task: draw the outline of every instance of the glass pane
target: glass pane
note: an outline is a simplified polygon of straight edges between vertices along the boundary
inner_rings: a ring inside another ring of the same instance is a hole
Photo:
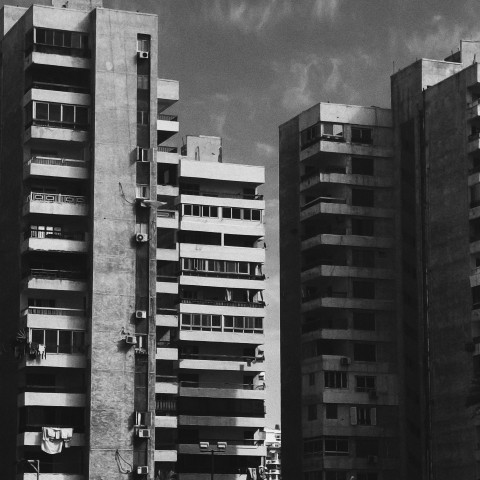
[[[76,114],[75,123],[79,125],[84,125],[84,126],[88,125],[88,109],[85,107],[81,107],[77,106],[76,109]]]
[[[210,208],[210,217],[216,218],[217,216],[218,218],[218,207],[213,206],[211,207]]]
[[[78,48],[76,49],[82,48],[81,34],[77,33],[72,33],[71,40],[71,44],[72,48]]]
[[[240,219],[241,217],[241,209],[237,208],[232,208],[232,218],[236,219]]]
[[[71,331],[61,330],[59,330],[59,348],[58,352],[61,353],[71,353],[71,349],[72,333]]]
[[[35,118],[38,119],[44,120],[48,120],[48,105],[49,104],[45,103],[36,102],[35,105]]]
[[[83,352],[83,348],[85,343],[85,336],[84,332],[75,332],[74,330],[73,335],[73,348],[72,353],[79,353]]]
[[[46,34],[45,43],[49,45],[53,45],[54,40],[53,31],[51,30],[46,30],[45,32]]]
[[[59,104],[50,104],[49,107],[49,120],[52,121],[60,122],[61,120],[61,105]]]
[[[40,330],[32,329],[32,342],[34,343],[43,344],[44,342],[44,330]]]
[[[261,214],[260,210],[252,210],[252,220],[255,221],[260,221],[261,219]]]
[[[244,213],[243,218],[246,220],[251,220],[252,215],[251,214],[251,210],[249,209],[244,209]]]
[[[63,32],[59,31],[54,31],[53,34],[53,42],[54,46],[63,46]]]
[[[37,28],[35,29],[36,35],[36,43],[45,44],[46,40],[46,30],[42,28]]]
[[[63,105],[63,122],[74,123],[74,107],[70,105]]]
[[[52,353],[56,353],[57,349],[57,330],[45,330],[45,335],[46,351]]]
[[[71,47],[72,37],[72,33],[70,32],[65,31],[64,33],[63,31],[63,45],[66,47]]]
[[[232,218],[232,209],[228,207],[223,207],[223,218]]]

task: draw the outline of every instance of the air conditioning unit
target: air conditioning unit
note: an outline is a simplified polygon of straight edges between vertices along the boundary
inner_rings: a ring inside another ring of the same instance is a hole
[[[136,233],[135,238],[136,242],[139,243],[144,243],[148,241],[148,235],[145,233]]]
[[[145,475],[149,473],[149,469],[148,466],[137,466],[136,469],[136,473],[139,475]]]
[[[146,319],[147,317],[147,312],[144,310],[136,310],[135,314],[135,318],[138,319]]]
[[[378,457],[374,455],[369,455],[367,458],[367,463],[371,465],[377,464],[378,462]]]
[[[131,345],[135,345],[137,343],[136,338],[135,336],[131,335],[127,335],[126,337],[125,335],[125,340],[126,344]]]
[[[138,428],[139,427],[146,428],[144,427],[152,426],[153,424],[153,416],[152,412],[147,412],[135,411],[135,415],[134,426]]]
[[[137,51],[137,57],[140,59],[148,59],[149,57],[149,52],[147,51]]]
[[[281,444],[279,443],[274,443],[272,444],[273,448],[280,448],[281,446]]]
[[[369,398],[372,399],[377,399],[378,397],[377,390],[373,389],[371,390],[369,390]]]
[[[262,348],[258,348],[258,346],[255,353],[255,360],[258,361],[263,361],[265,358],[264,351]]]
[[[137,161],[142,162],[148,162],[149,160],[148,149],[140,147],[137,146],[137,150],[136,157]]]
[[[149,438],[151,437],[151,433],[149,429],[140,429],[140,428],[136,430],[137,437],[142,438]]]
[[[340,365],[343,366],[347,366],[351,364],[351,361],[349,357],[341,357],[340,360]]]

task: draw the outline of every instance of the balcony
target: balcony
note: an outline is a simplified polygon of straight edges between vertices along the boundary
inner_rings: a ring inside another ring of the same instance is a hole
[[[264,196],[260,194],[246,194],[240,193],[222,192],[218,192],[198,190],[194,190],[182,189],[180,192],[181,195],[200,196],[210,197],[229,198],[235,199],[254,200],[263,200]]]
[[[480,132],[474,132],[468,136],[468,140],[467,151],[470,154],[477,153],[480,149]]]
[[[183,270],[179,280],[180,285],[187,285],[208,287],[221,288],[238,288],[256,290],[261,290],[265,288],[263,281],[266,277],[263,275],[254,275],[219,272],[193,271]]]
[[[164,293],[178,295],[178,276],[160,275],[156,275],[156,293]]]
[[[86,161],[63,158],[40,156],[35,156],[24,163],[24,179],[33,176],[64,178],[81,179],[88,179],[88,165]]]
[[[179,132],[179,127],[178,116],[174,115],[168,115],[157,113],[157,143],[160,144],[162,143],[172,136]]]
[[[250,356],[236,355],[202,354],[188,354],[180,353],[179,358],[179,368],[183,369],[200,370],[236,371],[253,372],[262,372],[265,368],[263,361],[256,361],[255,357]]]
[[[81,50],[55,47],[47,45],[38,45],[38,44],[29,49],[24,61],[24,69],[28,68],[31,64],[40,65],[49,65],[59,67],[89,69],[91,64],[90,59],[90,50]]]
[[[178,385],[178,377],[173,375],[156,375],[155,394],[170,394],[177,395],[179,390]]]
[[[261,428],[265,427],[265,418],[261,417],[253,417],[244,416],[240,417],[230,416],[215,416],[193,415],[180,415],[178,418],[179,425],[184,426],[195,426],[218,427],[253,427]]]
[[[156,155],[156,161],[159,163],[177,165],[179,164],[179,156],[177,152],[177,147],[167,146],[158,145]]]
[[[19,394],[17,404],[19,407],[28,406],[45,406],[68,407],[85,407],[85,394],[80,393],[46,392],[32,392],[30,391]]]
[[[259,247],[255,248],[222,246],[221,248],[215,245],[204,245],[198,244],[180,243],[180,257],[187,258],[208,258],[222,259],[234,261],[248,261],[248,262],[264,264],[265,262],[265,249]]]
[[[34,289],[47,290],[74,291],[85,292],[87,287],[86,276],[85,272],[62,270],[40,269],[32,268],[26,278],[24,278],[25,287],[30,290]]]
[[[389,311],[394,309],[394,300],[375,299],[353,298],[347,296],[347,292],[332,292],[328,294],[321,294],[303,297],[302,300],[302,312],[309,312],[323,307],[338,308],[364,309],[381,310]]]
[[[177,453],[176,446],[173,445],[169,446],[171,448],[167,448],[159,450],[155,450],[154,455],[154,461],[157,462],[177,462]]]
[[[87,143],[88,139],[88,125],[45,120],[44,120],[35,119],[27,124],[24,136],[24,141],[27,142],[32,139],[41,140],[53,140],[67,142]]]
[[[67,195],[50,193],[32,192],[26,197],[23,208],[23,215],[32,214],[62,215],[69,216],[84,216],[88,215],[88,207],[86,196]]]
[[[22,251],[43,251],[60,252],[83,253],[87,253],[87,243],[85,240],[85,232],[48,232],[29,229],[24,234],[24,240],[22,246]]]
[[[227,442],[227,446],[224,454],[228,455],[243,456],[253,456],[266,457],[266,447],[263,445],[258,445],[255,440],[249,441],[250,440],[228,439],[223,438],[218,440]],[[181,454],[189,454],[198,455],[199,451],[199,447],[198,443],[188,444],[184,444],[180,443],[178,446],[178,452]],[[210,444],[214,444],[218,441],[209,439]]]
[[[195,397],[227,398],[250,399],[265,399],[265,384],[261,383],[255,385],[250,383],[249,384],[220,382],[195,382],[181,381],[179,392],[180,396]]]
[[[178,420],[177,415],[175,411],[166,412],[156,411],[155,414],[155,428],[178,428]]]
[[[175,343],[171,342],[157,342],[156,356],[156,360],[174,360],[174,361],[178,360],[178,349]]]
[[[178,298],[179,303],[187,304],[204,305],[210,305],[228,307],[253,308],[265,308],[266,305],[265,302],[256,302],[236,301],[218,300],[200,299]]]
[[[316,186],[327,183],[334,184],[339,184],[354,185],[370,187],[388,187],[392,186],[392,180],[388,177],[383,177],[370,175],[350,174],[346,174],[345,171],[340,172],[340,170],[345,170],[340,168],[338,172],[330,172],[328,173],[318,172],[314,174],[302,177],[300,185],[300,191],[303,192]]]
[[[72,330],[85,330],[86,317],[84,309],[57,308],[47,307],[36,307],[30,306],[23,310],[21,314],[24,323],[21,325],[30,328],[46,328],[57,329],[61,324],[62,328]]]
[[[46,358],[37,357],[35,358],[24,357],[19,363],[19,368],[26,367],[38,367],[71,368],[86,368],[86,358],[85,354],[52,354],[48,353]]]
[[[349,266],[327,263],[322,263],[320,259],[317,265],[309,265],[303,270],[302,268],[301,279],[303,282],[322,277],[333,277],[356,278],[385,279],[394,279],[394,274],[393,270],[387,269],[368,267],[361,267]]]
[[[157,228],[165,228],[178,229],[179,225],[179,216],[177,210],[159,209],[157,211]]]

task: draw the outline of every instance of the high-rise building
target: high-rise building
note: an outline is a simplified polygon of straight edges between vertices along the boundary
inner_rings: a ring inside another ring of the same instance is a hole
[[[462,42],[460,50],[443,61],[420,60],[392,76],[392,110],[320,103],[280,126],[280,168],[281,308],[283,473],[288,478],[301,471],[304,480],[362,480],[478,478],[478,452],[479,358],[478,354],[480,289],[477,276],[479,197],[479,72],[475,57],[480,54],[480,42]]]
[[[269,428],[265,428],[265,443],[266,449],[265,472],[266,480],[281,480],[281,433],[280,426],[276,425],[273,429]]]
[[[263,267],[263,227],[264,203],[256,188],[264,182],[264,168],[223,163],[220,138],[189,136],[181,156],[170,142],[179,129],[177,116],[163,112],[179,99],[178,81],[158,79],[158,23],[155,15],[102,8],[101,0],[46,1],[28,8],[6,6],[1,10],[0,181],[0,261],[3,273],[0,285],[1,332],[0,397],[2,479],[35,479],[38,468],[42,478],[72,480],[168,477],[172,471],[184,479],[209,479],[211,452],[220,441],[228,445],[215,456],[215,469],[227,479],[263,463],[264,390],[263,355],[264,332]],[[210,442],[206,452],[200,449],[200,442]]]

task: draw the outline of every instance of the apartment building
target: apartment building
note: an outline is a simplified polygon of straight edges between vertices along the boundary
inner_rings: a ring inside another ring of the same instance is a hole
[[[478,193],[479,147],[478,100],[480,96],[478,65],[480,42],[462,41],[460,50],[444,60],[419,60],[392,76],[391,110],[320,103],[280,126],[281,346],[282,350],[283,470],[287,478],[302,470],[304,480],[350,480],[478,478],[479,471],[478,314]]]
[[[2,359],[0,366],[2,436],[0,442],[3,478],[33,480],[40,470],[40,478],[73,480],[135,478],[154,479],[175,472],[181,479],[209,477],[211,451],[219,441],[228,444],[215,458],[217,471],[228,480],[261,463],[265,453],[260,431],[264,424],[263,328],[265,304],[262,298],[264,253],[262,246],[264,203],[256,189],[264,182],[263,168],[221,163],[220,139],[188,138],[184,157],[177,153],[174,135],[180,130],[177,116],[167,111],[179,98],[178,81],[157,79],[158,24],[156,15],[105,9],[100,0],[53,1],[27,8],[6,6],[1,11],[2,45],[0,168],[0,260],[3,270],[0,288]],[[200,451],[199,441],[210,442],[211,449]]]
[[[208,479],[211,472],[211,451],[214,450],[214,472],[221,479],[245,478],[248,469],[263,465],[266,452],[264,443],[265,409],[264,335],[265,303],[263,296],[265,273],[264,227],[263,222],[265,203],[257,188],[264,183],[264,167],[223,163],[221,138],[187,136],[180,154],[163,152],[158,154],[159,183],[157,189],[159,201],[166,204],[158,210],[157,267],[157,416],[156,459],[177,461],[176,470],[182,479]],[[219,442],[227,442],[223,450]]]
[[[352,475],[359,480],[376,478],[379,471],[387,472],[391,479],[399,461],[394,446],[398,441],[395,426],[398,420],[397,361],[395,350],[395,290],[393,264],[394,217],[392,187],[393,168],[391,114],[386,109],[319,103],[280,127],[280,218],[282,366],[282,406],[285,414],[282,418],[284,461],[283,474],[288,479],[294,474],[288,465],[303,465],[304,478],[310,480],[348,479]]]

